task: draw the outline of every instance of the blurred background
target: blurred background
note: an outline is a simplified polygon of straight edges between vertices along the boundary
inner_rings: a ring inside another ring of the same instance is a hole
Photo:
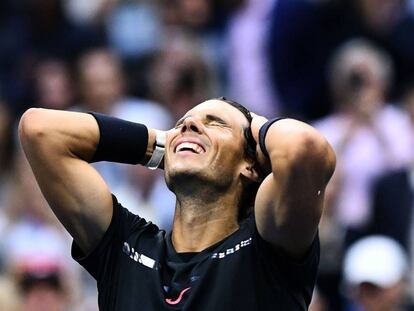
[[[413,310],[414,275],[414,0],[59,0],[1,0],[0,9],[0,311],[82,311],[97,310],[96,284],[70,257],[71,240],[49,210],[37,186],[19,145],[16,130],[20,114],[31,106],[76,111],[97,111],[162,129],[169,129],[175,120],[193,106],[208,98],[226,96],[267,117],[279,115],[297,118],[312,124],[325,135],[337,153],[337,169],[328,189],[325,210],[320,224],[321,258],[317,287],[311,307],[311,311],[394,311]],[[162,174],[137,166],[100,163],[95,165],[123,205],[166,230],[170,230],[175,198],[164,186]]]

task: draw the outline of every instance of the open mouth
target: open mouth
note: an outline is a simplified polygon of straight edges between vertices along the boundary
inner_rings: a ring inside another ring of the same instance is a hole
[[[204,148],[201,146],[195,143],[188,142],[184,142],[177,145],[175,151],[177,153],[187,151],[189,151],[196,154],[200,154],[205,152]]]

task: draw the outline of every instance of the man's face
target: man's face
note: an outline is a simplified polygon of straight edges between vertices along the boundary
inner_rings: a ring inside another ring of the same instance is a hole
[[[249,126],[247,119],[238,109],[220,100],[208,100],[188,111],[177,123],[175,128],[168,132],[165,157],[165,173],[167,184],[171,187],[174,178],[186,176],[193,180],[199,180],[213,183],[220,187],[227,187],[237,181],[242,170],[247,164],[244,152],[245,141],[243,129]]]

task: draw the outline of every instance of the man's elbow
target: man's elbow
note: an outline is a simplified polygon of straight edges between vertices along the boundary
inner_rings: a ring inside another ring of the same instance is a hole
[[[336,160],[335,154],[331,146],[324,136],[313,127],[303,122],[292,119],[281,120],[273,129],[273,139],[267,141],[269,147],[273,173],[284,169],[294,179],[302,179],[308,176],[311,180],[318,179],[317,184],[327,183],[334,172]]]
[[[37,108],[31,108],[25,111],[20,120],[18,130],[20,140],[24,148],[26,145],[39,143],[45,135],[46,131],[46,124],[47,124],[45,115],[46,111],[45,109]]]
[[[19,134],[20,138],[30,138],[34,137],[41,136],[44,131],[44,115],[45,109],[39,108],[30,108],[25,111],[20,119],[19,126]]]

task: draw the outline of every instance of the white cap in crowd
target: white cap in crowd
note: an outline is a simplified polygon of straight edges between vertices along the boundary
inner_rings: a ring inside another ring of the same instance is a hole
[[[344,263],[344,276],[345,282],[349,285],[357,285],[366,282],[376,285],[383,288],[387,288],[396,284],[403,279],[408,271],[408,261],[407,256],[403,248],[394,240],[385,236],[374,235],[359,240],[352,245],[350,247],[346,253]]]

